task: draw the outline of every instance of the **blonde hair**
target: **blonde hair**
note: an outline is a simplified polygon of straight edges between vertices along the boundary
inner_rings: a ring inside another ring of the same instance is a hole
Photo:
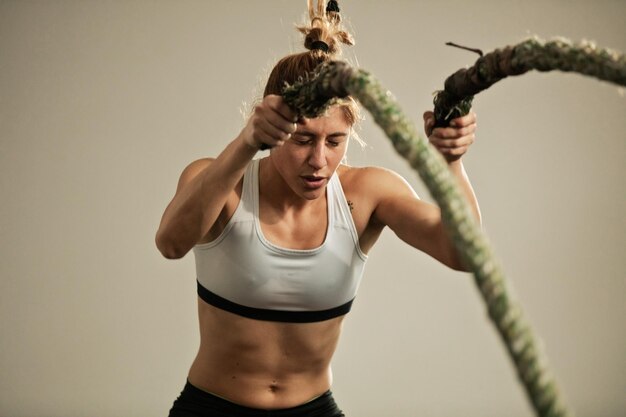
[[[318,0],[316,7],[313,0],[307,0],[310,24],[296,27],[304,36],[304,46],[308,51],[289,55],[279,60],[272,70],[267,81],[263,95],[275,94],[280,95],[285,85],[292,84],[315,70],[318,65],[338,58],[342,54],[341,44],[353,46],[354,42],[352,35],[343,29],[337,1],[330,0],[327,5],[325,0]],[[340,101],[337,105],[343,109],[348,122],[353,126],[361,119],[359,106],[353,98],[349,97]],[[363,143],[354,131],[353,135],[358,142]],[[322,42],[323,49],[319,49]]]

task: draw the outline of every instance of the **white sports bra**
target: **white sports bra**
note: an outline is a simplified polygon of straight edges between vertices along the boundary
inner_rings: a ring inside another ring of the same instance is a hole
[[[244,175],[241,199],[235,212],[218,238],[210,242],[196,245],[194,251],[196,265],[198,295],[207,303],[224,310],[253,319],[286,322],[312,322],[325,320],[349,313],[360,282],[367,257],[360,249],[358,235],[339,179],[336,172],[331,178],[326,188],[328,227],[325,239],[322,245],[314,249],[298,250],[280,247],[271,243],[264,237],[259,221],[259,195],[258,178],[259,160],[252,160]]]

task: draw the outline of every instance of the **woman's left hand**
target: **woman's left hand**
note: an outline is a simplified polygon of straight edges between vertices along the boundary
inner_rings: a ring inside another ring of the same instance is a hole
[[[431,144],[436,147],[448,162],[457,161],[466,153],[475,140],[476,122],[476,114],[471,112],[464,116],[452,120],[449,127],[441,127],[433,128],[435,121],[434,115],[432,111],[426,111],[423,116],[424,120],[424,128]]]

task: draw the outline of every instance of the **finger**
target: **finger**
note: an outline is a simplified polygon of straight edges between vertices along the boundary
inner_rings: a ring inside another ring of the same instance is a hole
[[[468,126],[474,124],[476,124],[477,117],[475,113],[471,112],[467,114],[467,115],[453,119],[450,124],[451,126],[456,127],[463,127]]]
[[[431,142],[435,147],[440,148],[455,148],[467,146],[473,144],[475,140],[475,136],[472,134],[456,139],[440,139],[435,137],[431,138]]]
[[[290,139],[291,134],[283,131],[277,128],[270,123],[264,115],[264,113],[271,112],[271,110],[259,108],[255,108],[255,112],[249,122],[249,132],[251,140],[250,142],[256,146],[260,146],[263,144],[274,146],[277,141],[282,141]]]
[[[469,147],[468,146],[464,146],[462,147],[449,149],[447,153],[448,155],[455,156],[462,156],[466,154],[469,149]]]
[[[275,136],[267,132],[262,129],[258,129],[255,133],[255,138],[261,145],[260,147],[263,149],[271,148],[277,146],[282,146],[286,140],[279,139]]]
[[[430,136],[435,138],[433,139],[456,139],[460,137],[458,130],[454,128],[444,127],[434,128]]]
[[[467,153],[469,147],[465,146],[466,147],[453,148],[449,148],[439,149],[439,152],[443,155],[447,157],[460,157]]]
[[[278,112],[269,105],[265,106],[261,105],[255,108],[255,115],[257,119],[258,126],[262,126],[265,124],[271,125],[275,129],[280,132],[274,132],[268,128],[265,128],[269,134],[278,135],[281,133],[287,134],[291,134],[295,132],[297,128],[295,123],[287,120]]]
[[[269,125],[270,125],[275,129],[285,134],[290,136],[297,131],[297,123],[287,121],[281,117],[276,117],[276,113],[268,115],[267,119],[266,119]]]
[[[285,131],[276,127],[271,123],[267,121],[264,123],[262,120],[256,127],[259,132],[265,136],[263,136],[266,140],[277,141],[285,141],[290,139],[292,134]],[[265,142],[269,144],[269,142]]]
[[[261,144],[259,148],[259,150],[263,151],[277,147],[283,146],[285,142],[283,141],[279,141],[275,143],[277,144],[271,146],[264,143]]]
[[[476,129],[476,124],[472,124],[465,127],[456,128],[452,127],[447,127],[435,128],[432,133],[433,136],[444,139],[455,139],[470,135],[474,133]]]
[[[281,96],[273,95],[268,95],[265,99],[269,107],[272,109],[288,122],[294,123],[297,122],[298,114],[289,107]]]
[[[298,113],[296,112],[281,99],[281,103],[277,110],[286,120],[292,123],[297,123],[298,119]]]
[[[435,124],[435,122],[434,113],[431,111],[427,111],[423,113],[424,125],[424,129],[427,136],[430,136],[433,132],[433,128]]]
[[[277,107],[270,106],[267,114],[266,115],[268,121],[276,128],[282,131],[290,134],[294,133],[297,129],[297,115],[293,112],[283,103]],[[280,108],[283,106],[287,108],[288,114],[283,107],[283,109]],[[290,119],[287,116],[291,115]]]

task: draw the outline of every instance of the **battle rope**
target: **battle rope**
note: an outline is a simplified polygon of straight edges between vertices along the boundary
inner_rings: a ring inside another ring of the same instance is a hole
[[[368,72],[352,68],[344,62],[337,61],[321,65],[311,76],[286,88],[283,93],[286,102],[305,117],[317,117],[339,99],[350,95],[359,101],[370,113],[389,138],[397,152],[417,171],[441,209],[445,225],[464,261],[473,274],[490,316],[504,342],[516,368],[517,373],[538,416],[545,417],[567,416],[568,412],[560,398],[556,385],[540,352],[530,327],[523,317],[521,308],[510,295],[500,263],[496,260],[488,241],[475,220],[444,159],[426,140],[418,136],[412,123],[402,112],[391,94]],[[543,71],[554,69],[577,72],[625,85],[626,63],[624,56],[605,50],[598,50],[590,44],[573,47],[565,41],[559,40],[544,44],[536,40],[529,40],[517,46],[492,53],[480,58],[475,68],[459,71],[447,80],[445,93],[439,93],[439,114],[448,120],[469,111],[472,99],[466,94],[475,94],[507,75],[520,74],[533,68]],[[465,82],[456,82],[458,78],[470,80],[472,87],[460,88]],[[511,62],[508,67],[503,62]]]
[[[554,39],[547,42],[535,37],[515,45],[499,49],[480,57],[471,68],[461,69],[447,78],[444,84],[444,90],[437,93],[434,99],[436,126],[445,126],[449,120],[469,112],[473,96],[486,89],[498,81],[508,76],[520,75],[531,70],[545,71],[558,70],[566,72],[576,72],[620,85],[626,86],[626,55],[607,49],[599,48],[591,42],[585,40],[575,45],[565,39]]]

